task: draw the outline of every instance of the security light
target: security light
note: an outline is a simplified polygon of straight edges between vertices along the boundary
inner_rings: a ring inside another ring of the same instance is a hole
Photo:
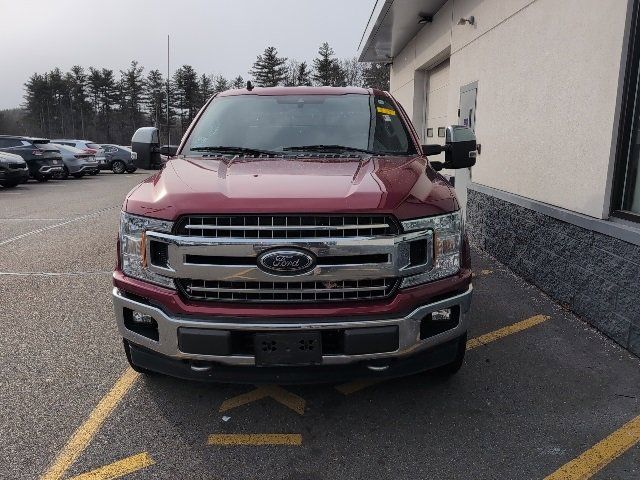
[[[466,23],[468,23],[470,25],[474,25],[475,23],[475,17],[473,16],[471,16],[467,18],[460,18],[458,22],[458,25],[463,25]]]

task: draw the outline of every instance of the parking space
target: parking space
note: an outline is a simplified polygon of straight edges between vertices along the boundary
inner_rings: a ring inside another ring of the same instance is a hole
[[[270,478],[282,479],[395,478],[509,479],[640,478],[640,413],[640,360],[611,342],[481,252],[474,252],[474,297],[469,345],[465,365],[459,374],[447,381],[427,374],[386,381],[306,386],[270,386],[199,384],[159,376],[141,377],[127,368],[110,305],[110,280],[119,207],[126,192],[144,177],[144,173],[122,176],[103,174],[96,178],[21,187],[5,199],[0,192],[0,289],[4,301],[0,316],[0,351],[4,365],[0,373],[1,429],[0,470],[6,478],[166,478],[221,479]]]

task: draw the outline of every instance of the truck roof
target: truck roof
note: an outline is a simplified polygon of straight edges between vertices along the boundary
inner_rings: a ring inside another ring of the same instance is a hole
[[[373,93],[384,93],[372,89],[357,87],[341,87],[317,86],[311,87],[307,86],[287,87],[277,86],[279,87],[255,87],[251,90],[247,90],[246,88],[229,90],[219,93],[218,96],[257,95],[331,95],[358,94],[369,95]]]

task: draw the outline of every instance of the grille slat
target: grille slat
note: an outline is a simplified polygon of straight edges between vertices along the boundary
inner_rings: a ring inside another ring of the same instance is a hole
[[[352,281],[313,282],[251,282],[217,281],[182,279],[177,281],[181,291],[193,300],[215,301],[282,302],[345,301],[367,299],[381,299],[390,296],[397,286],[399,280],[392,278]]]
[[[234,239],[250,240],[255,239],[283,240],[283,245],[296,246],[298,240],[315,239],[374,238],[400,234],[400,226],[392,216],[378,215],[281,215],[192,215],[183,217],[176,224],[173,234],[191,237],[213,239]],[[282,277],[272,282],[211,280],[188,278],[177,279],[176,283],[182,295],[191,300],[223,302],[267,302],[274,303],[327,302],[381,299],[390,297],[395,291],[399,283],[399,279],[386,277],[362,280],[300,281],[296,282]],[[365,259],[346,256],[334,256],[333,264],[346,266]],[[368,263],[388,262],[388,255],[384,253],[384,258],[373,259],[367,258]],[[215,256],[208,260],[201,256],[190,261],[218,261]],[[321,255],[318,264],[323,264]],[[229,260],[237,263],[237,259]]]
[[[381,216],[339,216],[335,215],[311,216],[281,215],[247,215],[245,216],[189,216],[182,219],[176,224],[176,233],[192,237],[223,238],[256,238],[285,239],[320,238],[368,237],[398,234],[400,229],[391,217]]]

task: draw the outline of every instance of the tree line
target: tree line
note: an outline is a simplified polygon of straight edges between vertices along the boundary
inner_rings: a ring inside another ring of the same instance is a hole
[[[177,143],[199,110],[212,95],[231,88],[246,88],[246,80],[241,75],[231,78],[198,72],[190,65],[182,65],[167,79],[159,69],[146,71],[137,61],[132,61],[128,68],[117,73],[112,69],[91,67],[74,66],[66,73],[57,68],[45,73],[33,73],[25,84],[24,104],[22,108],[0,112],[0,133],[24,134],[54,138],[83,138],[105,143],[129,144],[132,133],[141,126],[153,125],[160,129],[162,143],[166,142],[170,131],[171,143]],[[275,47],[269,46],[257,57],[248,73],[256,86],[301,86],[305,85],[356,86],[389,90],[389,69],[384,64],[360,64],[356,58],[338,59],[328,43],[323,43],[311,63],[281,57]],[[169,94],[169,122],[167,122],[167,89]]]

